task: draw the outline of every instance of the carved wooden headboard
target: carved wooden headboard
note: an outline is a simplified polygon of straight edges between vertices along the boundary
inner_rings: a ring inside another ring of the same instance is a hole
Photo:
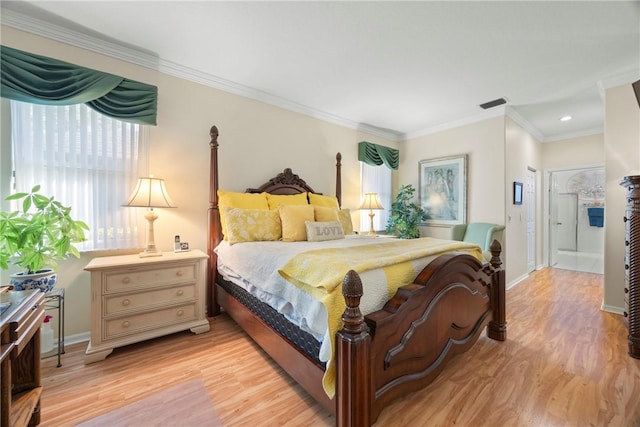
[[[218,203],[219,178],[218,173],[218,140],[219,132],[215,125],[210,128],[210,167],[209,190],[207,252],[209,256],[208,277],[208,294],[207,298],[210,316],[217,315],[220,310],[214,300],[213,289],[217,274],[217,257],[214,250],[223,238],[221,227]],[[273,194],[294,194],[306,192],[316,193],[309,185],[289,168],[285,168],[283,172],[256,188],[250,188],[245,191],[251,193],[267,192]],[[335,195],[340,206],[341,204],[341,153],[337,152],[336,157],[336,184]]]

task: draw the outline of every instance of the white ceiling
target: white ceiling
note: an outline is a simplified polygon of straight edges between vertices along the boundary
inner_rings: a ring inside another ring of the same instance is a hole
[[[137,1],[41,1],[15,2],[2,0],[2,23],[55,37],[130,60],[294,110],[354,126],[374,129],[400,140],[505,112],[543,141],[603,132],[603,103],[600,89],[640,79],[640,1],[556,1],[340,2],[306,1],[301,2]],[[508,100],[507,107],[484,111],[478,105],[502,97]],[[557,120],[566,114],[575,117],[567,123]]]

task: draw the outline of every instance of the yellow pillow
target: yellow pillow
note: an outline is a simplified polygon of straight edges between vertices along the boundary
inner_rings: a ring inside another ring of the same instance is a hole
[[[314,221],[314,207],[310,205],[281,205],[278,209],[282,226],[282,241],[307,241],[305,221]]]
[[[279,212],[265,209],[247,209],[224,207],[222,209],[225,213],[227,229],[227,235],[229,244],[233,244],[242,242],[261,241],[276,241],[281,238],[282,232]]]
[[[309,200],[310,204],[317,206],[328,207],[332,208],[339,209],[339,205],[336,196],[327,196],[313,193],[309,193]]]
[[[308,205],[307,196],[307,192],[291,195],[276,195],[267,193],[266,195],[270,210],[277,210],[280,205]]]
[[[338,210],[334,208],[324,207],[318,206],[314,206],[315,221],[325,222],[330,221],[338,221]]]
[[[342,239],[345,239],[342,226],[339,221],[317,222],[305,221],[307,240],[310,241],[322,241]]]
[[[227,240],[226,219],[224,212],[223,207],[228,207],[248,209],[270,209],[266,197],[266,193],[243,193],[218,190],[218,202],[221,224],[221,229],[224,236],[224,240]]]
[[[350,210],[348,209],[343,209],[338,211],[338,217],[340,222],[341,222],[343,229],[345,235],[352,234],[354,234]]]

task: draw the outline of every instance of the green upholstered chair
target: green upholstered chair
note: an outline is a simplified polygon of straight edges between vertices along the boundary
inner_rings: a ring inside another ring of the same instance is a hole
[[[486,261],[491,259],[491,254],[489,249],[492,242],[496,239],[502,244],[502,236],[505,226],[489,223],[479,223],[459,224],[453,226],[451,233],[451,240],[470,242],[478,244],[481,248]]]

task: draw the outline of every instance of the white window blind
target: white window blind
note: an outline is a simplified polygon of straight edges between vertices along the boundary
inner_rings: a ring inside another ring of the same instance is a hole
[[[360,161],[361,167],[361,202],[365,196],[363,194],[372,192],[378,194],[378,198],[384,210],[376,210],[374,218],[374,229],[377,231],[385,230],[388,219],[391,206],[391,169],[385,166],[372,166]],[[368,210],[360,210],[360,228],[361,232],[369,232],[370,219]]]
[[[121,207],[134,187],[139,174],[140,153],[146,153],[147,132],[140,125],[125,122],[107,117],[82,104],[67,106],[47,106],[11,101],[12,151],[16,192],[28,192],[34,185],[41,184],[43,193],[72,208],[72,216],[87,223],[91,229],[87,234],[87,241],[77,246],[79,250],[118,249],[140,247],[135,209]]]

